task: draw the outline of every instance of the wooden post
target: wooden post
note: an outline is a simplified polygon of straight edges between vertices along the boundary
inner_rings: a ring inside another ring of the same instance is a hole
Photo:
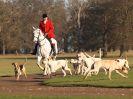
[[[101,49],[100,47],[99,52],[99,58],[101,58],[101,53],[102,55]]]
[[[0,33],[2,31],[2,27],[0,25]]]

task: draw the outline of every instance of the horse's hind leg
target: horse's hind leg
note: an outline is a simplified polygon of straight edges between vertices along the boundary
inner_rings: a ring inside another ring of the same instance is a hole
[[[43,70],[45,69],[40,65],[42,64],[40,64],[42,57],[39,57],[39,55],[37,59],[37,64],[40,69]]]

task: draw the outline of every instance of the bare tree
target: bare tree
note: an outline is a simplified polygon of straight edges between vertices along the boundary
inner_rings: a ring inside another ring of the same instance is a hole
[[[11,10],[10,4],[2,2],[1,0],[0,2],[0,8],[1,6],[0,11],[1,14],[0,19],[0,24],[1,30],[0,35],[0,39],[2,46],[2,52],[4,56],[7,48],[8,49],[9,44],[10,40],[10,36],[9,29],[11,25],[11,18],[10,20],[11,12],[10,14]]]
[[[132,23],[131,25],[132,21],[133,13],[132,15],[133,9],[132,10],[133,5],[133,1],[129,0],[120,0],[119,4],[118,13],[119,30],[120,36],[119,34],[120,38],[120,57],[125,55],[125,53],[129,48],[130,41],[129,43],[130,39],[131,41],[130,35],[131,35],[133,31],[132,28]]]
[[[83,26],[81,21],[86,15],[85,10],[89,5],[91,3],[86,0],[70,0],[68,1],[70,14],[71,16],[71,20],[74,20],[72,21],[73,29],[75,28],[75,31],[72,32],[75,32],[75,39],[77,39],[77,44],[76,42],[77,46],[77,50],[81,50],[82,48],[82,35],[83,31],[82,28],[83,30],[82,26]]]

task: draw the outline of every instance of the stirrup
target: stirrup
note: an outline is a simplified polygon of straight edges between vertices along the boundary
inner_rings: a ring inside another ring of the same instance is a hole
[[[32,52],[29,54],[36,55],[37,52],[35,48],[33,51],[34,52]]]
[[[33,52],[29,54],[36,55],[36,54],[37,53]]]
[[[54,50],[53,55],[54,56],[58,55],[56,54]]]

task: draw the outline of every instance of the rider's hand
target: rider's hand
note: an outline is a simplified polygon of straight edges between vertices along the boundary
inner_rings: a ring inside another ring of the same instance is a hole
[[[45,38],[48,34],[49,33],[44,33]]]

